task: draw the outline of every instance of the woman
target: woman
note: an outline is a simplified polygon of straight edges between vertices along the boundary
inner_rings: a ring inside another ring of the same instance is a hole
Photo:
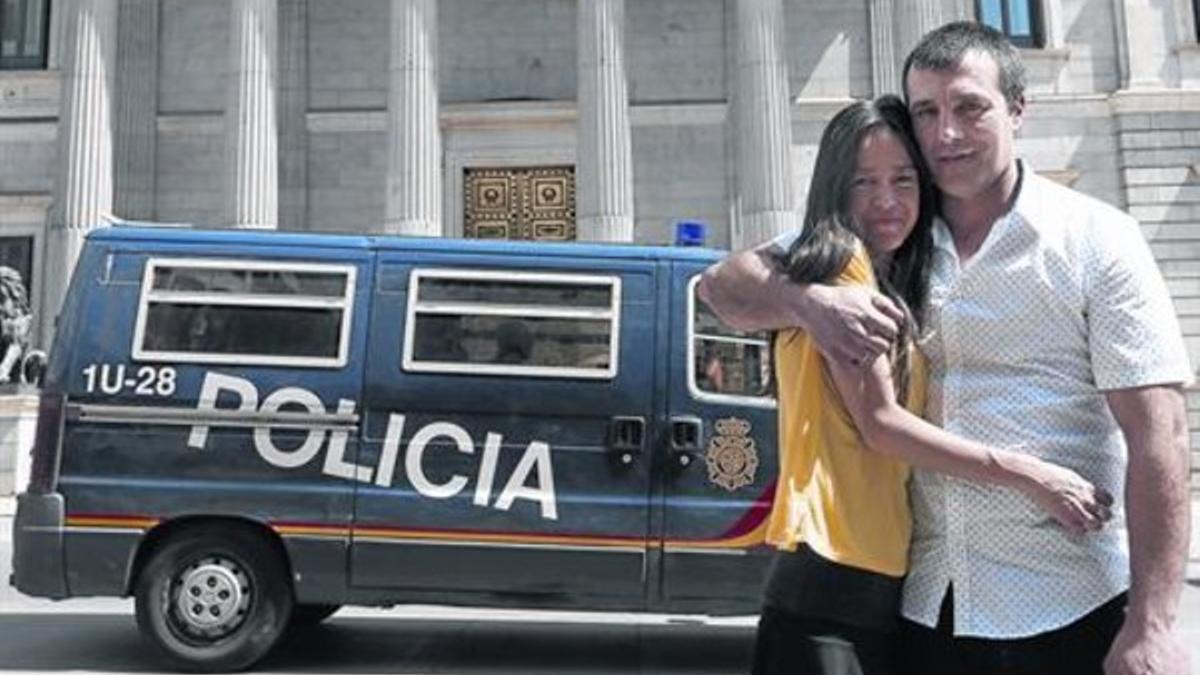
[[[1099,527],[1107,516],[1108,496],[1071,471],[1029,457],[961,439],[920,420],[926,382],[924,361],[914,345],[925,303],[935,193],[912,134],[907,112],[901,100],[889,95],[872,102],[857,102],[837,113],[822,135],[802,233],[788,250],[784,269],[795,282],[875,285],[906,309],[909,319],[892,352],[857,370],[825,360],[809,337],[796,330],[780,331],[774,342],[779,387],[780,473],[767,539],[780,550],[768,582],[756,646],[755,673],[890,673],[890,634],[897,615],[911,525],[906,489],[909,463],[962,478],[1020,490],[1063,525],[1078,531]]]

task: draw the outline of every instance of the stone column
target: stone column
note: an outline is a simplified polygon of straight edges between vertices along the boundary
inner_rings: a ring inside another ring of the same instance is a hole
[[[873,91],[876,96],[887,93],[900,93],[900,74],[904,57],[897,56],[894,40],[895,10],[894,0],[870,0],[869,10],[873,87]]]
[[[783,40],[784,30],[781,0],[737,0],[737,65],[735,99],[738,146],[737,201],[740,207],[730,243],[734,249],[747,247],[767,240],[796,226],[795,182],[791,156],[791,121],[789,105],[789,85]]]
[[[941,0],[901,0],[899,11],[895,12],[895,31],[893,41],[895,48],[895,87],[891,93],[903,94],[901,78],[903,74],[903,64],[909,53],[926,33],[942,25],[946,19]]]
[[[442,190],[441,144],[437,63],[437,0],[391,0],[391,42],[388,108],[388,164],[385,228],[388,233],[430,236],[442,236],[441,194]]]
[[[577,5],[578,76],[577,211],[577,237],[582,240],[633,242],[633,193],[631,137],[624,58],[624,0],[581,0]]]
[[[1174,48],[1178,40],[1175,9],[1171,1],[1131,0],[1116,0],[1117,45],[1121,61],[1121,85],[1123,89],[1136,90],[1152,90],[1178,86],[1178,53]]]
[[[277,0],[231,0],[230,60],[228,64],[225,119],[227,181],[225,197],[228,223],[234,227],[251,228],[276,228],[278,220],[278,135],[276,111],[276,84],[278,16]]]
[[[895,41],[897,61],[902,64],[908,53],[926,33],[942,25],[945,21],[945,14],[942,0],[901,0],[901,11],[895,12]]]
[[[113,101],[118,15],[118,0],[67,0],[63,2],[62,93],[58,127],[58,157],[54,201],[48,227],[44,301],[42,306],[43,344],[49,344],[57,314],[73,268],[86,233],[111,215],[113,204]]]
[[[159,0],[120,0],[118,31],[117,78],[119,95],[116,102],[117,116],[116,131],[114,212],[120,217],[135,220],[152,220],[155,216],[158,67]]]

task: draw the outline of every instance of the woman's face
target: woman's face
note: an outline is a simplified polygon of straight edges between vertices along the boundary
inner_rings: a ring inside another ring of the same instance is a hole
[[[904,242],[914,229],[919,214],[920,196],[918,173],[902,142],[891,130],[884,128],[869,133],[863,140],[858,151],[856,172],[851,180],[849,213],[860,225],[867,247],[873,256],[888,259]]]

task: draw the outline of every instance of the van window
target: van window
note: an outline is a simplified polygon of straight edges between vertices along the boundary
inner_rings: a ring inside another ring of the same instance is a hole
[[[404,370],[473,374],[610,379],[616,375],[619,338],[620,278],[608,276],[469,270],[419,269],[410,274],[408,316],[403,345]]]
[[[134,340],[133,357],[140,360],[324,367],[342,367],[346,362],[356,269],[350,265],[294,264],[259,261],[225,261],[151,258],[146,264]]]
[[[689,388],[694,397],[720,402],[770,406],[774,406],[773,373],[768,335],[762,332],[750,333],[735,330],[723,324],[696,294],[698,275],[689,283]]]

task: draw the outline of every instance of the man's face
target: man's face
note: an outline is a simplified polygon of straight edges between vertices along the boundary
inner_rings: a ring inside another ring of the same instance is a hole
[[[980,52],[968,52],[957,69],[952,71],[910,70],[907,79],[909,108],[920,147],[930,167],[936,184],[948,198],[965,200],[991,196],[1007,198],[1004,194],[988,195],[989,191],[1005,189],[999,178],[1012,166],[1015,131],[1020,127],[1023,116],[1023,103],[1009,107],[1000,88],[998,65],[990,55]]]

